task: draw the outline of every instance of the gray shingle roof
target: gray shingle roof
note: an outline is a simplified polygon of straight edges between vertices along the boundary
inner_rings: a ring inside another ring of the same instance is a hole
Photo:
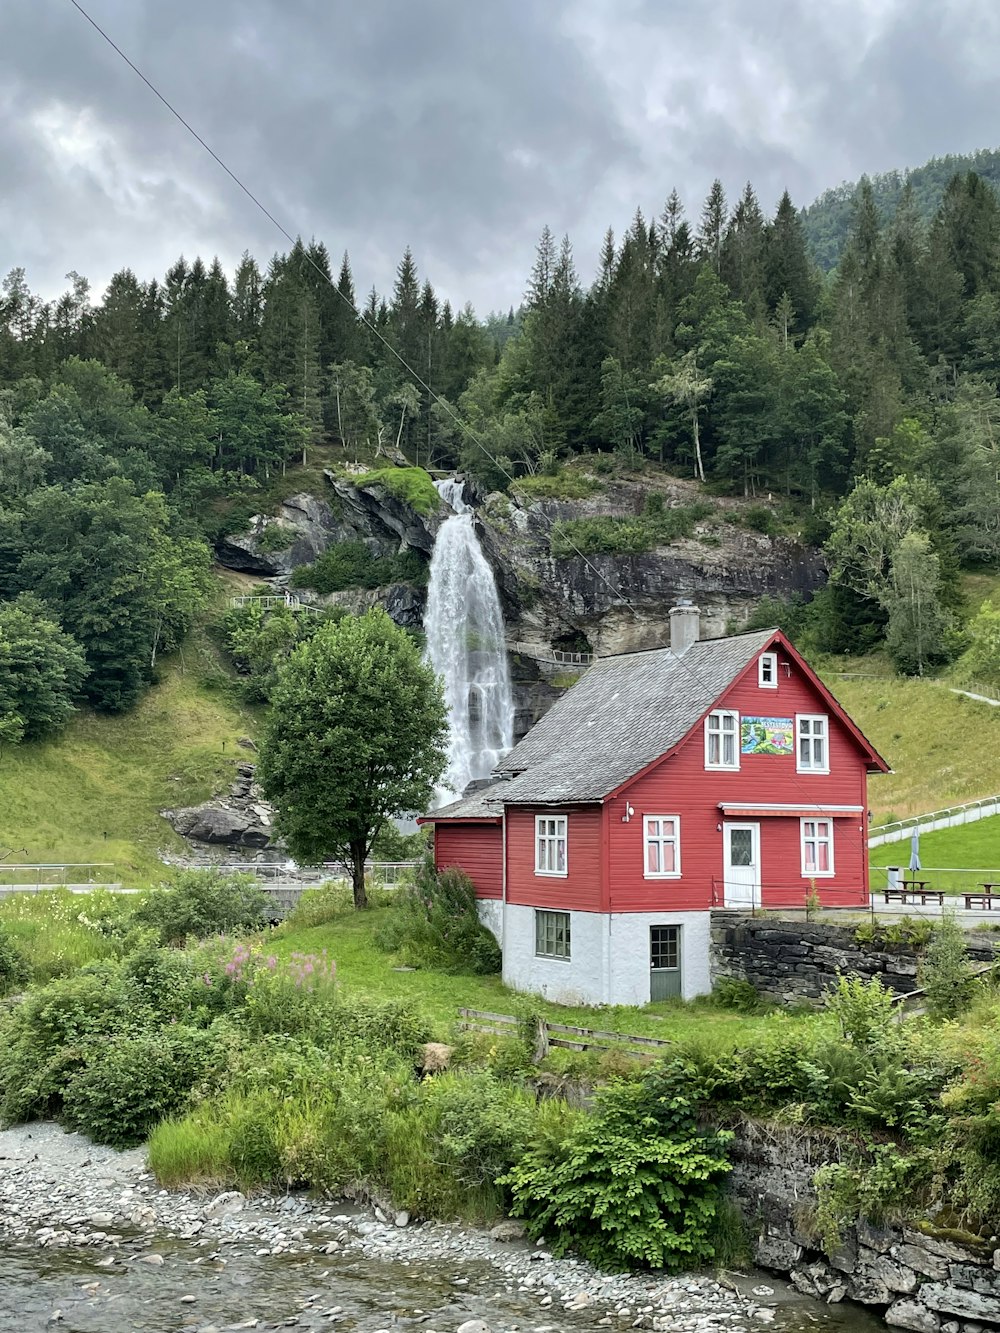
[[[429,817],[434,819],[443,818],[499,818],[503,812],[503,799],[508,785],[495,782],[487,788],[481,788],[447,805],[432,811]]]
[[[696,642],[679,658],[669,648],[598,659],[503,760],[497,769],[504,781],[469,796],[498,813],[503,805],[598,801],[679,742],[743,669],[764,648],[775,633],[774,629],[727,638]],[[451,807],[452,818],[466,811]]]

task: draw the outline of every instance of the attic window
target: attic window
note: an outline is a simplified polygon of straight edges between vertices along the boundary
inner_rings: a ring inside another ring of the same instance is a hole
[[[778,668],[777,655],[773,653],[762,653],[758,660],[758,682],[760,687],[774,689],[778,688]]]
[[[728,710],[716,710],[707,716],[705,724],[705,767],[709,769],[725,769],[738,770],[740,766],[739,749],[739,713]]]

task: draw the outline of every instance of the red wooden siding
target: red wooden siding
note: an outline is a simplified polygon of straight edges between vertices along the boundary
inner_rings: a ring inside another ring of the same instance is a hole
[[[454,866],[460,867],[470,877],[479,898],[498,899],[502,897],[503,849],[503,832],[501,824],[453,823],[440,822],[435,825],[434,842],[435,867],[439,870]]]
[[[851,734],[830,712],[807,677],[793,666],[790,677],[785,675],[785,655],[778,647],[779,677],[778,689],[759,688],[756,662],[717,702],[717,707],[735,709],[742,715],[792,717],[801,712],[829,715],[829,774],[798,773],[795,756],[742,755],[740,771],[705,770],[703,729],[701,725],[676,754],[638,778],[606,806],[611,911],[654,911],[668,908],[701,909],[720,904],[724,837],[718,826],[726,821],[719,802],[855,805],[862,813],[834,818],[834,877],[815,880],[821,900],[832,905],[867,903],[867,777],[864,758]],[[775,816],[758,819],[763,905],[802,904],[811,882],[801,874],[800,818]],[[643,815],[679,815],[681,822],[681,879],[647,880],[643,874]],[[627,823],[622,822],[627,801],[636,811]],[[713,905],[713,881],[719,882],[720,901]]]
[[[507,808],[507,899],[513,904],[568,910],[600,911],[607,910],[602,901],[602,819],[600,806],[537,810],[539,814],[567,816],[567,873],[565,877],[535,875],[535,811],[516,807]]]

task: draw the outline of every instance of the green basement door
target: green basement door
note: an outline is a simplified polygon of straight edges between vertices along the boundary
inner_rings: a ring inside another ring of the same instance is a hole
[[[650,927],[650,1001],[654,1002],[682,995],[681,953],[680,948],[681,926],[655,926]]]

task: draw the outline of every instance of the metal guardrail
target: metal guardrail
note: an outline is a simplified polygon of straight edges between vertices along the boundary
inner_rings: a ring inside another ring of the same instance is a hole
[[[587,667],[591,665],[596,658],[597,654],[587,653],[576,653],[553,649],[541,651],[521,642],[515,642],[508,645],[509,651],[536,661],[553,663],[561,665]]]
[[[1000,794],[970,802],[964,803],[870,828],[868,838],[868,848],[872,849],[886,844],[903,840],[917,830],[921,833],[957,826],[1000,814]]]
[[[258,605],[267,610],[277,608],[285,608],[295,611],[301,611],[307,614],[318,615],[322,614],[321,610],[302,602],[300,598],[295,595],[286,592],[285,594],[268,594],[264,595],[248,594],[230,597],[229,606],[233,609],[239,609],[251,605]]]

